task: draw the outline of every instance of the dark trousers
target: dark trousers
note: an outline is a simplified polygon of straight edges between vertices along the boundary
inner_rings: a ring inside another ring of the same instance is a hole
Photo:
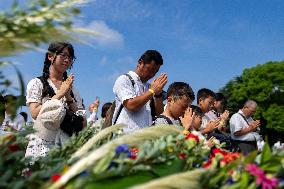
[[[253,151],[257,150],[257,146],[256,141],[245,141],[235,140],[235,141],[238,145],[240,149],[241,153],[244,153],[242,154],[246,155]]]

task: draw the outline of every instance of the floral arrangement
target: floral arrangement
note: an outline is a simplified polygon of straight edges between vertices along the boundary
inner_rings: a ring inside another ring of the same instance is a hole
[[[115,144],[106,153],[93,164],[89,164],[85,162],[92,162],[95,158],[91,155],[83,161],[79,161],[77,165],[73,165],[66,174],[63,173],[63,179],[66,179],[63,185],[61,178],[50,188],[58,188],[65,185],[74,187],[82,185],[86,186],[104,188],[106,180],[112,178],[112,183],[108,183],[107,188],[112,186],[119,188],[120,183],[122,188],[148,180],[192,169],[197,167],[201,167],[205,157],[209,155],[210,150],[207,145],[206,140],[202,136],[197,133],[190,133],[186,135],[180,134],[180,132],[172,127],[159,126],[144,129],[131,135],[123,136],[105,145]],[[126,142],[128,138],[140,138],[139,142],[130,141]],[[152,133],[157,133],[156,130],[159,130],[160,134],[152,137],[145,137]],[[107,147],[103,146],[92,153],[96,154]],[[66,178],[69,172],[74,172],[73,177]],[[121,182],[122,177],[127,180],[130,179],[130,182]],[[143,175],[143,180],[137,179]],[[120,144],[116,141],[125,142]],[[82,177],[82,174],[86,176],[88,177]],[[172,130],[171,134],[167,133]],[[165,131],[166,135],[162,136]]]
[[[269,189],[280,188],[284,187],[284,154],[272,154],[272,153],[268,145],[266,144],[261,154],[257,155],[256,151],[252,153],[247,156],[243,156],[237,153],[233,153],[228,156],[224,151],[218,149],[213,152],[213,158],[203,165],[208,168],[210,172],[206,172],[203,178],[208,178],[203,180],[204,187],[211,188],[226,188],[230,189],[237,188],[243,188],[256,189],[254,188]],[[223,157],[219,158],[221,153]]]

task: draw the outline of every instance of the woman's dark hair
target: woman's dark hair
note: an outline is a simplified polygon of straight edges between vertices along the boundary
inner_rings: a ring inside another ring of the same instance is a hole
[[[144,64],[148,64],[152,62],[152,61],[156,62],[154,63],[158,65],[163,65],[163,59],[161,55],[158,51],[154,50],[148,50],[139,58],[138,62],[142,62],[142,60]]]
[[[43,86],[45,86],[43,89],[42,97],[44,97],[50,94],[51,94],[55,95],[54,91],[48,83],[48,81],[47,81],[50,75],[49,71],[50,65],[53,63],[48,59],[48,55],[50,54],[54,55],[55,59],[58,54],[62,53],[65,48],[67,49],[73,61],[75,58],[74,49],[72,45],[70,43],[66,42],[54,42],[49,45],[48,51],[45,56],[45,58],[42,77]],[[63,77],[64,82],[67,78],[67,72],[64,72]]]
[[[106,117],[106,114],[112,104],[111,102],[107,102],[109,103],[105,103],[102,107],[101,117],[104,118]]]

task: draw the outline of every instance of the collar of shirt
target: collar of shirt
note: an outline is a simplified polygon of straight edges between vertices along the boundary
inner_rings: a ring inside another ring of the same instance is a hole
[[[134,79],[135,83],[140,85],[141,88],[142,86],[142,90],[144,93],[147,89],[148,91],[147,87],[148,89],[150,84],[146,82],[144,83],[142,82],[139,76],[136,72],[132,71],[129,71],[128,74]]]

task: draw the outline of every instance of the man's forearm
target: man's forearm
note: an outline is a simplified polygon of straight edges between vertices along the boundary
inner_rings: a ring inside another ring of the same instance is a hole
[[[134,97],[135,98],[125,100],[123,103],[124,106],[128,111],[133,112],[140,110],[153,96],[153,94],[149,91],[147,91],[147,92],[140,96]]]
[[[250,127],[247,127],[243,129],[233,133],[235,134],[233,135],[238,136],[242,136],[246,134],[251,132],[252,131]]]

